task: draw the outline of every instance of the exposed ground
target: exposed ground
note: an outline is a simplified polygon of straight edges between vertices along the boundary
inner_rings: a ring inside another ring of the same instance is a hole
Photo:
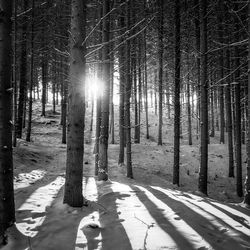
[[[187,145],[187,135],[183,125],[183,137],[181,145],[181,161],[180,176],[181,184],[179,188],[171,184],[172,178],[173,154],[173,135],[171,122],[164,120],[164,146],[157,146],[157,117],[150,111],[150,133],[150,140],[145,140],[145,133],[141,135],[141,144],[132,144],[133,156],[134,180],[125,178],[126,171],[125,167],[119,167],[117,163],[119,150],[118,139],[118,125],[116,121],[116,144],[109,146],[109,182],[97,182],[94,175],[93,147],[94,135],[89,132],[89,117],[87,117],[84,163],[83,193],[90,206],[76,209],[62,203],[65,172],[66,146],[61,143],[61,136],[60,113],[55,115],[48,111],[46,118],[40,117],[37,109],[34,117],[32,142],[28,143],[20,139],[14,151],[16,214],[16,223],[9,231],[9,243],[1,249],[8,250],[22,250],[26,249],[39,250],[64,250],[79,249],[132,250],[146,249],[150,250],[163,249],[223,249],[230,250],[250,249],[250,210],[242,205],[242,198],[237,197],[235,190],[235,179],[227,177],[227,145],[218,144],[218,137],[213,138],[209,147],[209,197],[202,197],[196,192],[199,163],[199,147],[194,135],[194,146]],[[243,162],[246,160],[243,146]],[[243,179],[245,176],[245,168],[243,164]],[[142,123],[142,133],[146,130]]]

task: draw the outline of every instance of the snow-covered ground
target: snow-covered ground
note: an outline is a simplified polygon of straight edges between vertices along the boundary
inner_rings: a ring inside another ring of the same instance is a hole
[[[235,190],[235,179],[227,177],[227,145],[220,145],[217,138],[212,139],[209,148],[209,198],[196,195],[199,163],[199,147],[194,135],[194,146],[187,145],[187,136],[183,125],[183,138],[181,144],[180,188],[172,185],[173,147],[173,128],[169,121],[164,121],[163,146],[157,146],[157,117],[150,111],[150,133],[150,140],[145,140],[144,127],[142,127],[141,144],[132,144],[134,179],[125,178],[126,168],[117,164],[119,148],[118,141],[113,145],[109,145],[109,182],[98,182],[94,175],[93,146],[94,135],[89,132],[89,120],[87,116],[84,164],[83,193],[90,206],[79,208],[72,208],[62,202],[65,172],[66,146],[61,144],[61,136],[60,115],[51,115],[43,119],[37,114],[34,119],[33,134],[33,141],[28,143],[23,140],[18,140],[18,146],[14,150],[16,217],[16,224],[8,230],[9,244],[1,248],[5,250],[47,250],[96,249],[115,250],[146,249],[150,250],[163,249],[229,249],[233,250],[250,249],[250,210],[241,204],[242,198],[237,197]],[[243,166],[243,179],[245,176],[245,167]],[[116,135],[119,127],[116,121]],[[243,149],[243,163],[245,160],[245,154]]]

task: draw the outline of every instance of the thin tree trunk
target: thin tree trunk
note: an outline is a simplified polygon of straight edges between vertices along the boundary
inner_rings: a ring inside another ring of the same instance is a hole
[[[144,88],[145,104],[145,111],[146,127],[146,139],[149,139],[149,128],[148,111],[148,85],[147,68],[147,59],[146,52],[147,48],[146,37],[146,30],[145,30],[143,35],[144,35],[144,53]],[[145,4],[145,2],[146,0],[144,2],[144,6]]]
[[[94,149],[95,159],[95,175],[98,176],[99,164],[99,139],[100,135],[101,119],[101,93],[97,92],[96,101],[96,121],[95,140],[95,145]],[[99,64],[98,62],[97,73],[98,83],[99,85],[102,80],[102,51],[100,50],[98,54]],[[99,19],[101,19],[103,11],[102,5],[101,7],[100,5],[98,11]],[[99,43],[102,43],[102,32],[100,32],[98,40]],[[102,31],[103,26],[101,21],[100,26],[100,30]]]
[[[227,123],[228,141],[228,146],[229,162],[228,171],[229,169],[228,176],[230,177],[234,177],[234,161],[233,154],[234,156],[233,147],[233,143],[232,124],[232,118],[231,99],[231,89],[230,82],[231,80],[229,76],[227,79],[227,85],[225,89],[226,110],[227,116]],[[230,74],[230,52],[228,47],[227,50],[226,54],[227,58],[227,74]]]
[[[115,118],[114,115],[114,100],[113,102],[114,94],[114,59],[112,54],[111,57],[112,55],[111,70],[110,74],[111,74],[110,91],[110,128],[111,140],[111,144],[115,144],[115,140],[114,125]]]
[[[124,125],[125,127],[124,114],[124,109],[125,89],[125,46],[122,44],[119,49],[119,72],[120,76],[119,93],[120,98],[119,99],[119,139],[120,137],[119,144],[119,155],[118,164],[120,165],[124,164],[124,156],[125,136],[125,132]],[[121,30],[126,27],[125,26],[125,19],[123,15],[120,15],[119,20],[119,26]]]
[[[223,85],[219,87],[219,93],[220,113],[220,143],[225,143],[225,124],[224,105],[224,88],[222,79],[224,78],[224,49],[221,49],[219,56],[219,74],[220,84]],[[223,7],[224,3],[221,1],[219,1],[218,4],[218,14],[217,12],[218,18],[218,24],[219,22],[218,29],[219,29],[218,34],[219,41],[222,45],[224,41],[223,36],[223,21],[224,5]]]
[[[197,71],[197,106],[196,110],[197,112],[196,117],[197,115],[196,124],[196,136],[197,140],[199,139],[200,127],[200,80],[201,82],[200,75],[200,60],[201,62],[200,54],[198,54],[196,61]],[[196,48],[198,52],[199,53],[200,51],[200,21],[199,4],[199,0],[194,0],[194,5],[196,13],[196,17],[194,21],[195,23],[195,28],[196,44]]]
[[[158,73],[158,88],[159,100],[158,104],[159,108],[158,127],[158,145],[162,145],[162,134],[163,116],[163,110],[162,106],[163,98],[163,55],[164,51],[163,40],[163,26],[164,22],[163,17],[164,19],[163,10],[163,0],[159,0],[157,1],[158,7],[158,66],[159,64]]]
[[[48,64],[47,59],[45,55],[43,55],[42,62],[42,111],[41,116],[44,116],[44,118],[46,114],[45,112],[46,108],[47,96],[47,76]]]
[[[188,71],[187,88],[187,107],[188,123],[188,141],[189,145],[192,145],[192,127],[191,110],[190,93],[190,68],[189,64],[190,66],[189,55],[189,50],[187,56]]]
[[[129,178],[133,178],[132,163],[131,141],[131,132],[130,111],[130,106],[131,90],[132,86],[131,71],[131,65],[130,54],[131,56],[130,50],[131,52],[130,46],[130,42],[131,41],[127,40],[126,45],[126,72],[125,101],[125,121],[126,141],[126,153],[127,159],[126,157],[127,163],[126,161],[127,169],[127,177]],[[130,34],[130,32],[129,31],[131,27],[130,13],[131,9],[131,0],[127,0],[127,22],[128,38]]]

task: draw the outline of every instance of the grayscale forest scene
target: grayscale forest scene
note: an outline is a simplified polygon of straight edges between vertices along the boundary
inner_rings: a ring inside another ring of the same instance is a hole
[[[239,250],[250,249],[250,0],[15,0],[0,0],[0,250]]]

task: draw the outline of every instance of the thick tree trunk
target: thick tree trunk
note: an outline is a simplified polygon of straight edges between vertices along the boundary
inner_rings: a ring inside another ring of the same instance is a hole
[[[17,4],[15,0],[14,3],[14,11],[13,20],[14,18],[13,25],[13,59],[12,76],[12,80],[14,89],[13,106],[13,120],[14,124],[13,131],[13,137],[12,142],[13,140],[13,147],[16,147],[17,137],[17,114],[18,106],[17,99],[18,95],[17,76],[17,19]]]
[[[84,203],[82,192],[83,159],[84,149],[84,130],[85,108],[85,95],[84,91],[85,87],[85,82],[84,82],[86,62],[85,63],[86,44],[83,42],[86,35],[86,0],[72,0],[71,15],[71,26],[70,49],[70,71],[69,94],[68,132],[67,139],[67,150],[66,173],[66,177],[64,199],[64,203],[74,207],[81,207]]]
[[[180,101],[180,61],[181,57],[180,44],[180,0],[176,0],[175,3],[175,77],[174,108],[175,113],[174,118],[174,156],[173,177],[173,184],[177,184],[179,187],[179,175],[180,153],[180,108],[181,110]]]
[[[241,97],[240,82],[240,68],[239,70],[240,63],[240,59],[239,50],[237,46],[235,48],[235,68],[237,69],[235,72],[235,80],[237,84],[235,86],[235,124],[236,146],[235,148],[236,152],[236,185],[237,195],[240,197],[244,196],[243,195],[242,174],[242,151],[241,130]],[[236,16],[235,21],[235,40],[239,41],[239,34],[240,26],[238,18]],[[237,12],[238,8],[238,4],[236,3],[235,3],[235,9]]]
[[[109,111],[110,89],[110,57],[109,53],[110,49],[108,44],[110,39],[109,33],[110,29],[110,18],[108,15],[103,21],[103,43],[107,44],[103,49],[103,58],[102,56],[103,64],[102,68],[103,76],[103,82],[104,84],[103,89],[103,93],[101,103],[101,128],[99,142],[99,161],[98,180],[108,180],[108,149],[109,127]],[[103,15],[107,15],[110,10],[110,0],[104,0],[103,7]]]
[[[131,45],[129,40],[127,40],[126,45],[126,76],[125,97],[125,122],[126,142],[126,156],[127,173],[127,177],[132,178],[133,178],[132,163],[131,138],[131,132],[130,111],[130,102],[132,85],[131,72],[131,58],[130,60],[131,50],[130,45]],[[128,38],[130,34],[131,22],[130,18],[131,4],[131,0],[127,0],[127,22]]]
[[[26,97],[27,79],[27,52],[26,46],[27,38],[27,19],[25,16],[22,21],[23,21],[22,28],[22,33],[21,52],[20,73],[20,78],[19,95],[18,112],[16,134],[17,132],[17,138],[22,138],[23,121],[24,113],[24,109]],[[28,7],[28,0],[24,0],[23,3],[23,11],[26,11]]]
[[[0,148],[1,146],[0,155],[0,227],[0,246],[6,240],[5,235],[6,229],[14,223],[15,219],[14,191],[13,184],[13,169],[12,146],[12,97],[11,74],[11,22],[12,5],[12,1],[2,0],[0,1],[1,9],[0,36],[0,107]]]
[[[249,35],[250,33],[248,33],[248,114],[247,118],[248,118],[247,137],[247,168],[246,179],[244,185],[245,192],[244,195],[244,203],[250,206],[250,35]],[[250,3],[248,3],[248,32],[250,32]]]
[[[32,0],[32,5],[31,24],[31,37],[30,44],[31,42],[30,49],[30,55],[31,53],[30,62],[30,80],[29,85],[30,83],[29,90],[29,107],[28,120],[28,124],[26,137],[26,141],[30,142],[31,138],[32,120],[32,115],[33,109],[32,111],[33,102],[33,98],[32,94],[33,88],[33,77],[34,69],[33,65],[34,59],[34,0]]]
[[[201,113],[200,111],[201,116],[200,127],[201,127],[200,150],[201,155],[200,162],[200,169],[199,174],[198,187],[199,191],[206,195],[207,195],[207,183],[208,161],[208,91],[207,68],[207,0],[200,0],[200,15],[201,21],[200,25],[201,29],[201,38],[200,40],[201,44],[200,48],[201,60]]]

